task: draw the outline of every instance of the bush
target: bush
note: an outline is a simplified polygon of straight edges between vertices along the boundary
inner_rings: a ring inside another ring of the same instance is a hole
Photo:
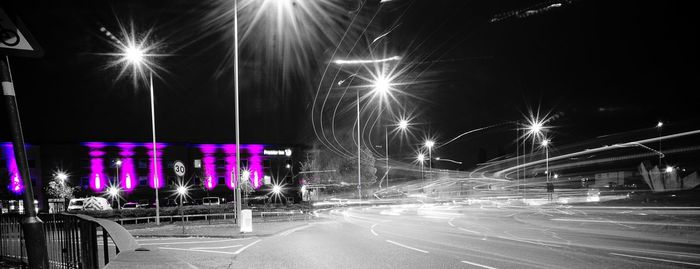
[[[157,214],[155,208],[136,208],[138,209],[120,210],[119,209],[113,210],[104,210],[100,211],[96,210],[92,210],[74,211],[75,214],[82,214],[97,218],[115,218],[113,219],[124,218],[153,217]],[[187,215],[210,214],[233,213],[235,205],[231,204],[222,204],[220,205],[202,205],[182,206],[183,214]],[[173,216],[180,215],[179,207],[160,207],[160,216]]]

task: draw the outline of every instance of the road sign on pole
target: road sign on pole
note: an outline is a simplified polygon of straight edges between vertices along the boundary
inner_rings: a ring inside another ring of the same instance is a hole
[[[18,17],[9,15],[1,6],[0,9],[0,54],[11,56],[32,57],[39,57],[43,56],[43,51],[41,47],[34,39],[22,22]]]
[[[174,163],[173,168],[175,173],[178,177],[182,177],[185,175],[186,171],[186,169],[184,163],[178,160],[177,159]]]

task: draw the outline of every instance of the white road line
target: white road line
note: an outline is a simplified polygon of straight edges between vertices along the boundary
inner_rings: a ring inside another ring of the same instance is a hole
[[[700,264],[698,263],[694,263],[679,261],[670,260],[664,259],[652,258],[639,256],[629,255],[617,253],[608,253],[611,255],[627,257],[634,258],[650,260],[667,262],[672,263],[683,264],[687,265],[700,266]]]
[[[308,224],[307,225],[295,228],[279,233],[278,236],[286,236],[294,232],[307,228],[311,226],[312,225]]]
[[[577,222],[581,222],[604,223],[608,223],[622,225],[622,224],[643,225],[669,226],[688,227],[700,227],[700,224],[682,223],[655,222],[649,222],[627,221],[615,221],[607,220],[585,219],[572,219],[554,218],[553,221]]]
[[[402,247],[413,250],[424,253],[430,253],[427,251],[423,250],[412,247],[395,242],[390,240],[386,240],[386,242]]]
[[[243,247],[235,252],[234,254],[239,254],[246,249],[261,241],[261,239],[258,239],[258,240],[251,243]]]
[[[234,245],[230,246],[216,247],[201,247],[189,248],[192,249],[200,249],[204,250],[209,249],[224,249],[238,247],[243,246],[241,245]]]
[[[455,226],[452,222],[452,220],[448,221],[448,223],[451,227],[455,227]]]
[[[238,253],[230,252],[217,251],[209,250],[194,249],[180,248],[160,247],[159,248],[159,249],[170,250],[186,251],[199,252],[211,253],[220,254],[225,254],[234,255]]]
[[[237,239],[226,239],[222,240],[204,241],[195,241],[175,242],[168,242],[148,243],[143,243],[139,244],[142,246],[153,245],[173,245],[190,244],[211,243],[215,243],[233,241],[237,241],[251,239],[253,238],[239,238]]]
[[[373,235],[378,236],[378,234],[374,231],[374,227],[375,227],[379,224],[375,224],[371,226],[370,230]]]
[[[458,229],[463,231],[479,235],[481,233],[474,231],[463,228],[459,227]]]
[[[463,263],[472,265],[484,268],[491,269],[497,269],[497,268],[484,265],[480,264],[467,261],[460,261]]]

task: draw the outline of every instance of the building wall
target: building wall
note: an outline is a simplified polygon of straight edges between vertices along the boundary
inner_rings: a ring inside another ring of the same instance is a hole
[[[173,198],[175,185],[179,183],[191,185],[191,198],[200,198],[204,196],[217,196],[229,201],[233,199],[233,191],[238,183],[232,177],[236,161],[235,144],[196,144],[158,143],[156,147],[156,165],[154,170],[152,143],[116,142],[87,142],[78,144],[49,144],[40,146],[29,146],[28,153],[30,164],[30,172],[34,181],[35,193],[41,204],[46,206],[42,178],[51,179],[57,170],[66,171],[69,175],[68,183],[81,188],[74,194],[78,197],[99,196],[104,195],[108,186],[119,186],[122,190],[123,201],[132,201],[147,200],[151,203],[155,201],[155,188],[158,187],[161,203]],[[241,165],[245,172],[241,175],[249,178],[243,186],[247,186],[252,194],[268,191],[271,184],[284,184],[289,189],[299,188],[293,177],[299,163],[293,160],[298,147],[278,146],[258,144],[241,145]],[[0,153],[0,182],[6,186],[10,186],[10,171],[16,170],[12,165],[13,156],[10,143],[2,143],[2,149]],[[173,170],[173,165],[176,160],[182,161],[188,170],[183,178],[177,178]],[[22,197],[9,191],[9,187],[4,189],[2,200],[18,199]],[[117,165],[117,160],[121,160],[121,165]]]

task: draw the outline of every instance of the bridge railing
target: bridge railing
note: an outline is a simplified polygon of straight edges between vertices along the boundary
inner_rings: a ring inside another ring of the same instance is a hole
[[[108,264],[111,258],[115,257],[121,251],[134,250],[139,247],[137,243],[129,233],[121,226],[113,221],[98,219],[83,215],[61,214],[40,214],[39,218],[44,222],[44,233],[46,237],[50,268],[101,268]],[[42,247],[40,246],[26,246],[23,237],[20,222],[22,215],[16,214],[1,214],[0,219],[0,258],[19,265],[23,267],[27,265],[26,247]]]

